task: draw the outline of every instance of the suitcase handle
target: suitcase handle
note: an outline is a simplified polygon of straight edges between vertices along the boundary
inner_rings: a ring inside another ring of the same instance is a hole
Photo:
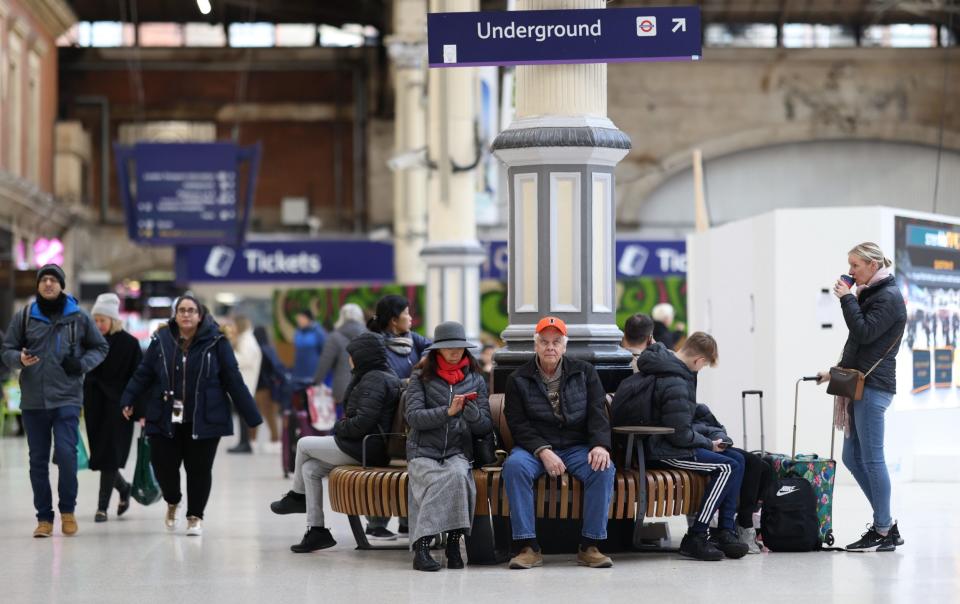
[[[792,449],[791,456],[792,459],[796,458],[797,419],[798,415],[799,387],[800,382],[819,381],[819,376],[807,376],[797,379],[795,386],[795,403],[793,427]],[[833,413],[831,413],[830,440],[830,455],[829,459],[834,459],[835,437],[835,431],[833,423]]]
[[[765,440],[763,416],[763,390],[743,390],[742,394],[743,432],[743,450],[749,451],[747,443],[747,425],[746,402],[746,396],[759,396],[760,431],[761,449],[761,454],[765,454]]]

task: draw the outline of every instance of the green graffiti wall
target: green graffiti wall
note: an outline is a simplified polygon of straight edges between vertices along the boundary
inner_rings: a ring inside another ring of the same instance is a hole
[[[370,316],[381,296],[397,293],[410,299],[415,331],[423,333],[423,310],[425,306],[425,290],[423,286],[386,285],[331,288],[275,290],[274,295],[275,331],[282,341],[290,342],[295,328],[295,315],[300,308],[309,308],[323,325],[330,326],[335,322],[338,310],[343,304],[350,302],[358,304]],[[676,311],[676,321],[686,324],[686,278],[671,276],[667,277],[642,277],[617,281],[617,324],[622,328],[628,316],[640,312],[649,314],[655,305],[664,302],[672,304]],[[481,328],[484,341],[496,341],[508,323],[508,313],[506,284],[498,281],[482,281],[481,286]]]

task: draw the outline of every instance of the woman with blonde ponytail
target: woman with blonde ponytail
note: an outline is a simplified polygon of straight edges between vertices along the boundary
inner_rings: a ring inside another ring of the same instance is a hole
[[[837,280],[833,290],[840,302],[844,318],[849,331],[839,366],[863,372],[866,376],[862,399],[855,402],[843,397],[835,397],[835,425],[845,433],[842,457],[873,508],[873,523],[858,541],[847,546],[847,550],[878,551],[893,551],[904,542],[890,513],[891,485],[884,455],[884,430],[885,414],[896,392],[896,356],[906,323],[906,310],[904,301],[891,270],[892,263],[875,243],[865,241],[848,252],[849,276]],[[819,384],[830,380],[829,371],[819,372]]]

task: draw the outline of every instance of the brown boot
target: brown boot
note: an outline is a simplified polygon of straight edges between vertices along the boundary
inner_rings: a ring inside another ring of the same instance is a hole
[[[53,523],[48,521],[38,521],[38,524],[33,534],[34,538],[42,538],[51,537],[53,533]]]
[[[76,534],[78,530],[78,527],[75,515],[72,513],[61,513],[62,533],[67,536],[71,536]]]
[[[528,569],[542,566],[543,560],[542,554],[539,551],[535,551],[532,547],[526,546],[514,557],[510,561],[509,568],[514,569]]]
[[[594,568],[609,568],[613,566],[612,559],[601,553],[596,546],[588,546],[590,547],[578,549],[577,560],[579,565]]]

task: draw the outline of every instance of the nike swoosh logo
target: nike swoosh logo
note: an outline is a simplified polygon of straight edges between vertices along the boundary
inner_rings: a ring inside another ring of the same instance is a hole
[[[794,492],[798,490],[798,487],[792,486],[785,486],[780,488],[776,494],[776,496],[784,496]]]

